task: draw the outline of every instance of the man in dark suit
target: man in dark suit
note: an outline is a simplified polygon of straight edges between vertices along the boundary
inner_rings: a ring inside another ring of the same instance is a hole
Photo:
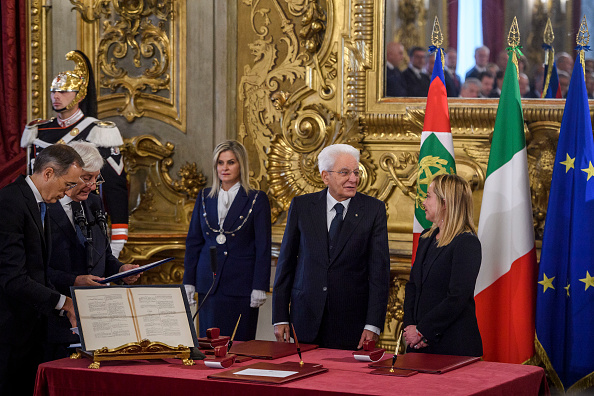
[[[489,47],[482,46],[475,49],[475,66],[469,70],[466,74],[465,79],[471,78],[479,78],[480,73],[487,71],[487,65],[489,61],[490,51]]]
[[[385,203],[356,191],[359,180],[359,152],[350,145],[338,144],[324,148],[317,159],[322,178],[328,188],[320,192],[295,197],[289,210],[285,232],[280,251],[273,291],[273,322],[275,326],[275,335],[278,341],[289,341],[289,323],[293,323],[298,340],[308,343],[316,343],[323,347],[346,349],[361,348],[365,340],[377,340],[384,325],[389,289],[389,257]]]
[[[449,97],[458,97],[460,93],[461,86],[462,84],[460,78],[456,72],[457,62],[457,51],[453,48],[449,48],[445,56],[445,62],[444,73],[447,95]]]
[[[67,192],[58,202],[48,205],[48,211],[51,219],[52,253],[49,263],[48,278],[60,293],[70,297],[70,286],[107,286],[96,282],[117,273],[138,267],[138,265],[123,264],[115,258],[111,251],[108,237],[104,232],[103,225],[106,227],[102,202],[99,196],[90,192],[103,182],[100,172],[105,163],[98,149],[91,143],[81,141],[70,144],[82,158],[85,163],[81,177],[83,182]],[[50,316],[48,322],[48,330],[47,345],[44,351],[46,361],[63,358],[69,355],[68,345],[80,342],[79,337],[71,332],[69,320],[58,316]],[[135,275],[123,279],[127,283],[134,283],[140,275]],[[82,230],[75,220],[81,217],[83,225]],[[85,238],[90,227],[91,242]]]
[[[408,68],[402,72],[402,76],[408,97],[425,97],[427,96],[430,84],[430,77],[423,71],[426,64],[426,51],[420,47],[413,47],[409,52],[410,62]]]
[[[391,42],[386,47],[386,96],[391,97],[402,97],[406,96],[406,91],[399,66],[404,58],[404,48],[402,44],[398,42]]]
[[[0,191],[0,382],[0,395],[32,395],[37,367],[43,356],[42,350],[47,316],[65,312],[72,326],[77,326],[72,300],[53,289],[48,281],[46,268],[50,254],[50,222],[46,205],[62,198],[67,190],[82,182],[81,177],[83,161],[73,148],[63,145],[55,145],[47,148],[38,156],[31,176],[21,177]]]

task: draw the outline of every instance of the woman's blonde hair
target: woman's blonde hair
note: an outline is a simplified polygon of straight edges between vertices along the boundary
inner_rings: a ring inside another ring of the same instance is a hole
[[[231,151],[235,156],[240,166],[240,184],[248,194],[252,189],[249,184],[249,173],[248,156],[247,151],[242,144],[235,140],[227,140],[217,145],[214,150],[213,155],[213,182],[211,190],[207,197],[214,197],[218,195],[221,187],[221,181],[218,175],[217,168],[217,163],[221,153],[227,151]]]
[[[473,208],[472,191],[467,181],[458,175],[442,174],[435,177],[432,182],[433,186],[434,194],[442,205],[438,205],[436,216],[443,219],[443,226],[433,223],[430,230],[421,237],[427,238],[434,234],[436,229],[440,228],[440,237],[437,246],[440,247],[448,245],[457,235],[466,232],[470,232],[476,235],[476,230],[473,219]]]

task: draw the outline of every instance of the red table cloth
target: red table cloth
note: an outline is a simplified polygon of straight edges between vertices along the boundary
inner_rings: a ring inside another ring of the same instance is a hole
[[[355,360],[351,351],[324,349],[317,349],[303,353],[303,360],[308,363],[319,363],[330,370],[324,373],[280,385],[206,379],[208,375],[219,370],[207,368],[201,360],[193,366],[185,366],[177,359],[101,362],[101,369],[88,369],[89,359],[64,359],[42,364],[38,368],[35,396],[74,395],[135,395],[152,396],[173,394],[182,395],[280,395],[284,396],[317,394],[324,395],[348,394],[353,395],[479,395],[549,395],[543,368],[533,366],[498,363],[480,361],[444,374],[417,374],[410,377],[394,377],[368,374],[373,370],[366,363]],[[277,359],[271,362],[299,361],[296,355]],[[236,363],[233,367],[247,366],[260,360],[251,360],[243,363]]]

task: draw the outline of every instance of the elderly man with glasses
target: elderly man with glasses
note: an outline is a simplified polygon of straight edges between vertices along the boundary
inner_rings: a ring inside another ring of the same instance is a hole
[[[334,144],[323,149],[317,158],[322,180],[328,188],[318,192],[295,197],[289,209],[285,231],[279,255],[273,292],[273,308],[272,317],[277,341],[289,341],[291,323],[299,340],[306,343],[314,343],[326,348],[347,349],[361,348],[366,340],[379,340],[379,335],[384,326],[389,290],[389,258],[386,207],[384,203],[375,198],[357,192],[359,180],[359,151],[345,144]]]
[[[116,273],[138,267],[138,265],[123,264],[113,256],[105,229],[105,217],[100,197],[92,192],[96,187],[104,182],[100,172],[104,165],[104,161],[99,151],[91,142],[73,142],[69,144],[80,155],[85,164],[80,178],[81,182],[66,191],[66,195],[57,202],[48,206],[48,212],[51,220],[52,250],[48,271],[48,278],[61,294],[70,296],[70,286],[105,286],[97,282]],[[71,333],[69,322],[61,317],[51,317],[48,326],[47,345],[44,352],[46,361],[67,357],[69,353],[68,345],[79,343],[78,336]],[[125,283],[133,283],[138,279],[139,275],[124,278]]]

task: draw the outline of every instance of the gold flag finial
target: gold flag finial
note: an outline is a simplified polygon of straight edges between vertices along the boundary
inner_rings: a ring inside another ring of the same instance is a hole
[[[440,49],[443,42],[443,36],[437,15],[434,20],[433,31],[432,29],[431,40],[432,45],[437,51],[436,55],[441,57],[442,68],[445,63],[444,60],[444,51]],[[433,49],[430,50],[433,51]]]
[[[548,90],[553,69],[554,61],[554,54],[555,52],[552,44],[554,40],[554,34],[550,18],[550,16],[547,21],[543,35],[543,40],[545,44],[543,46],[545,49],[545,57],[544,62],[547,67],[546,69],[547,71],[545,78],[544,87],[541,96],[543,98],[545,98]]]
[[[585,74],[585,56],[584,52],[588,47],[590,36],[587,25],[586,16],[584,15],[582,20],[580,26],[579,30],[576,36],[577,49],[580,54],[580,61]]]
[[[515,47],[519,46],[520,40],[520,35],[516,16],[514,16],[514,18],[508,34],[508,45],[511,47]]]
[[[551,22],[550,17],[548,17],[543,36],[543,40],[547,45],[551,46],[554,40],[554,34]]]
[[[440,25],[438,19],[436,15],[434,22],[433,28],[431,36],[431,41],[432,45],[438,48],[440,48],[443,43],[443,34],[442,34]]]
[[[519,80],[519,72],[517,54],[518,53],[522,55],[519,44],[520,44],[520,34],[516,16],[515,15],[508,35],[508,51],[511,50],[512,61],[516,67],[516,71]]]

